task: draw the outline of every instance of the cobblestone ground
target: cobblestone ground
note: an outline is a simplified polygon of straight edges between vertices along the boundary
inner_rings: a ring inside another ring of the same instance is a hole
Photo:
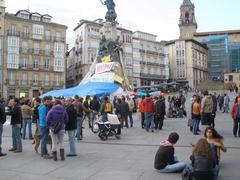
[[[140,128],[140,123],[139,114],[134,115],[134,128],[123,129],[120,141],[110,137],[107,141],[101,141],[96,134],[91,133],[89,129],[84,129],[84,139],[77,143],[78,156],[73,158],[68,158],[64,161],[53,162],[53,160],[43,160],[40,155],[35,153],[33,149],[32,141],[28,140],[23,140],[23,152],[16,154],[8,152],[6,157],[0,157],[0,180],[77,180],[86,179],[91,180],[95,179],[114,180],[122,179],[127,180],[157,180],[161,179],[170,180],[177,180],[181,179],[181,174],[161,174],[156,172],[153,167],[154,157],[160,141],[165,140],[170,132],[175,131],[180,134],[180,139],[176,147],[176,153],[179,159],[186,162],[190,162],[189,158],[192,149],[189,144],[191,142],[195,143],[203,135],[193,136],[190,132],[187,126],[187,118],[177,119],[165,119],[163,131],[147,132]],[[240,160],[240,138],[234,138],[232,134],[232,122],[230,114],[224,114],[218,111],[216,119],[216,128],[225,138],[224,142],[228,148],[227,153],[222,153],[221,166],[219,180],[239,180],[238,170],[240,170],[239,164]],[[7,123],[4,127],[3,146],[4,152],[11,146],[10,127]],[[189,94],[187,102],[187,108],[189,111],[190,103],[190,98],[191,94]],[[67,135],[65,138],[65,143],[66,151],[68,151]],[[231,98],[233,101],[233,94]]]

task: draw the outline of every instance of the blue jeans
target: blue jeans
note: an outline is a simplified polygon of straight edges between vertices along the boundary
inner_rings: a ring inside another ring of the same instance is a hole
[[[20,126],[22,125],[18,124],[20,125],[12,125],[12,148],[18,150],[22,150],[22,143],[20,131]]]
[[[75,140],[75,130],[72,130],[68,131],[69,144],[70,150],[69,154],[72,155],[76,155],[76,151]]]
[[[161,173],[173,173],[182,171],[186,166],[186,163],[184,162],[177,162],[177,163],[171,165],[167,165],[164,169],[157,170]]]
[[[23,139],[25,139],[26,135],[26,128],[28,125],[28,135],[29,139],[33,139],[32,132],[32,122],[31,118],[24,118],[23,121]]]
[[[40,127],[41,141],[41,155],[46,155],[48,154],[47,147],[48,140],[49,130],[47,127]]]
[[[193,133],[196,134],[197,134],[197,132],[199,129],[200,119],[194,118],[193,119]]]
[[[76,135],[77,139],[81,139],[80,138],[82,135],[82,128],[83,118],[81,117],[77,117],[77,131]]]
[[[2,122],[1,124],[0,122],[0,147],[1,149],[2,140],[3,126]],[[1,153],[1,152],[0,151],[0,153]]]
[[[148,128],[154,129],[155,126],[154,121],[154,114],[150,112],[145,112],[145,125],[146,129],[150,129]]]
[[[132,128],[133,124],[133,120],[132,113],[133,112],[129,111],[129,114],[128,114],[130,122],[130,125]]]

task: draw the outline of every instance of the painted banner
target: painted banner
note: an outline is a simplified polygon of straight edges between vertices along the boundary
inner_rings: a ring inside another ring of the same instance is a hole
[[[114,82],[114,78],[115,74],[112,72],[105,72],[107,73],[95,74],[90,78],[90,82],[112,82],[110,83]]]
[[[109,62],[111,63],[100,63],[96,64],[95,73],[95,74],[99,74],[105,72],[111,71],[112,68],[114,64],[114,62]]]

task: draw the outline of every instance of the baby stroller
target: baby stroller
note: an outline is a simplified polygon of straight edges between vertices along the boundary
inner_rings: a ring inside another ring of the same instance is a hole
[[[119,128],[121,128],[121,126],[119,121],[117,115],[111,114],[107,114],[107,119],[109,120],[105,122],[99,121],[98,124],[99,128],[99,132],[98,135],[100,139],[104,141],[108,139],[107,138],[111,136],[114,136],[118,139],[120,139],[120,134],[118,134],[116,130]]]

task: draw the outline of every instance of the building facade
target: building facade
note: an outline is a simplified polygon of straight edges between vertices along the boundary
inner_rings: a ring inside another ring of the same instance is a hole
[[[240,30],[232,30],[230,31],[223,31],[209,32],[205,32],[195,33],[194,36],[195,39],[200,42],[207,45],[209,49],[208,61],[209,75],[210,79],[223,80],[223,77],[224,73],[231,72],[237,72],[240,68]]]
[[[60,89],[65,87],[65,68],[66,59],[65,55],[66,49],[66,26],[54,23],[51,22],[52,17],[46,14],[42,15],[38,13],[32,13],[26,10],[21,10],[14,14],[5,13],[5,9],[3,5],[0,9],[1,11],[1,24],[2,26],[1,30],[3,49],[1,49],[3,66],[3,80],[1,89],[5,98],[10,96],[17,97],[35,97],[43,93],[53,89]]]
[[[135,86],[148,86],[165,82],[169,79],[169,63],[167,54],[167,50],[165,47],[165,42],[159,42],[156,40],[157,36],[152,34],[146,33],[147,32],[136,31],[133,35],[133,79],[134,77],[133,84]]]
[[[224,73],[224,85],[226,89],[228,89],[236,87],[238,87],[239,89],[240,85],[240,72],[232,72],[228,73]]]
[[[198,84],[208,79],[207,57],[208,53],[208,48],[200,43],[192,39],[187,40],[179,39],[178,40],[172,41],[167,43],[167,44],[169,51],[169,60],[171,69],[170,71],[171,75],[170,73],[171,80],[184,85],[188,85],[189,87],[196,88]]]
[[[146,33],[138,31],[134,33],[130,30],[119,27],[117,29],[117,33],[119,40],[122,44],[123,52],[123,60],[125,65],[125,69],[128,75],[129,83],[133,86],[137,86],[147,84],[154,84],[162,82],[167,80],[169,76],[168,59],[164,55],[164,43],[156,42],[156,36]],[[80,83],[82,79],[87,73],[91,65],[94,61],[96,57],[101,37],[101,29],[103,25],[103,19],[98,19],[94,21],[81,20],[77,27],[74,29],[76,38],[75,45],[76,56],[75,65],[76,70],[74,75],[68,77],[67,86],[73,86]],[[70,61],[71,57],[67,60]]]

